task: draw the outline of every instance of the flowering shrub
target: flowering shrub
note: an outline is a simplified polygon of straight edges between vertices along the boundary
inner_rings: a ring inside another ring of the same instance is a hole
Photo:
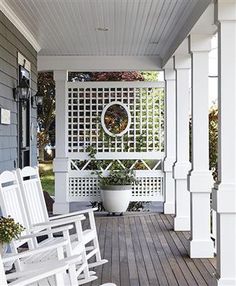
[[[10,243],[12,239],[17,239],[21,233],[25,228],[20,224],[15,222],[14,219],[9,216],[10,217],[0,217],[0,243]]]

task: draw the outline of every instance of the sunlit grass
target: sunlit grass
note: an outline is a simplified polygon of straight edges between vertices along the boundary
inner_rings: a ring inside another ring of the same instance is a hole
[[[54,195],[54,175],[53,171],[52,162],[45,162],[39,164],[39,169],[42,186],[43,190],[48,192],[50,195]]]

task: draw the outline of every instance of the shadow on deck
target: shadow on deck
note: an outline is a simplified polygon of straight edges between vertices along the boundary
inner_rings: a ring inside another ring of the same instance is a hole
[[[108,259],[108,263],[96,269],[98,279],[89,285],[96,286],[108,282],[112,282],[119,286],[163,286],[167,285],[172,286],[194,286],[213,285],[215,268],[216,259],[189,259],[188,252],[189,245],[188,241],[190,234],[187,232],[173,232],[173,217],[169,215],[165,215],[157,213],[128,213],[121,217],[109,217],[98,214],[96,216],[97,232],[98,231],[102,257]]]

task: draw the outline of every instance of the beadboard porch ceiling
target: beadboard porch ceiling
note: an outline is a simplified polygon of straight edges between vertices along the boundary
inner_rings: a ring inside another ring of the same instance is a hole
[[[116,0],[9,0],[0,0],[2,4],[3,10],[10,10],[11,14],[15,14],[17,18],[25,27],[38,45],[39,55],[44,56],[153,56],[165,59],[174,51],[186,36],[209,4],[210,0]]]

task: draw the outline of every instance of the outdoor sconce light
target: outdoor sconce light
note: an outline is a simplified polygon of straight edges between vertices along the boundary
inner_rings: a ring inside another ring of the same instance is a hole
[[[13,88],[13,96],[15,101],[18,102],[22,102],[25,106],[27,102],[28,101],[30,96],[30,92],[29,79],[28,79],[24,76],[23,76],[19,83],[19,85],[15,88]]]
[[[41,93],[37,92],[36,94],[31,97],[31,104],[32,108],[36,109],[38,105],[39,106],[42,105],[43,101],[43,95]]]

